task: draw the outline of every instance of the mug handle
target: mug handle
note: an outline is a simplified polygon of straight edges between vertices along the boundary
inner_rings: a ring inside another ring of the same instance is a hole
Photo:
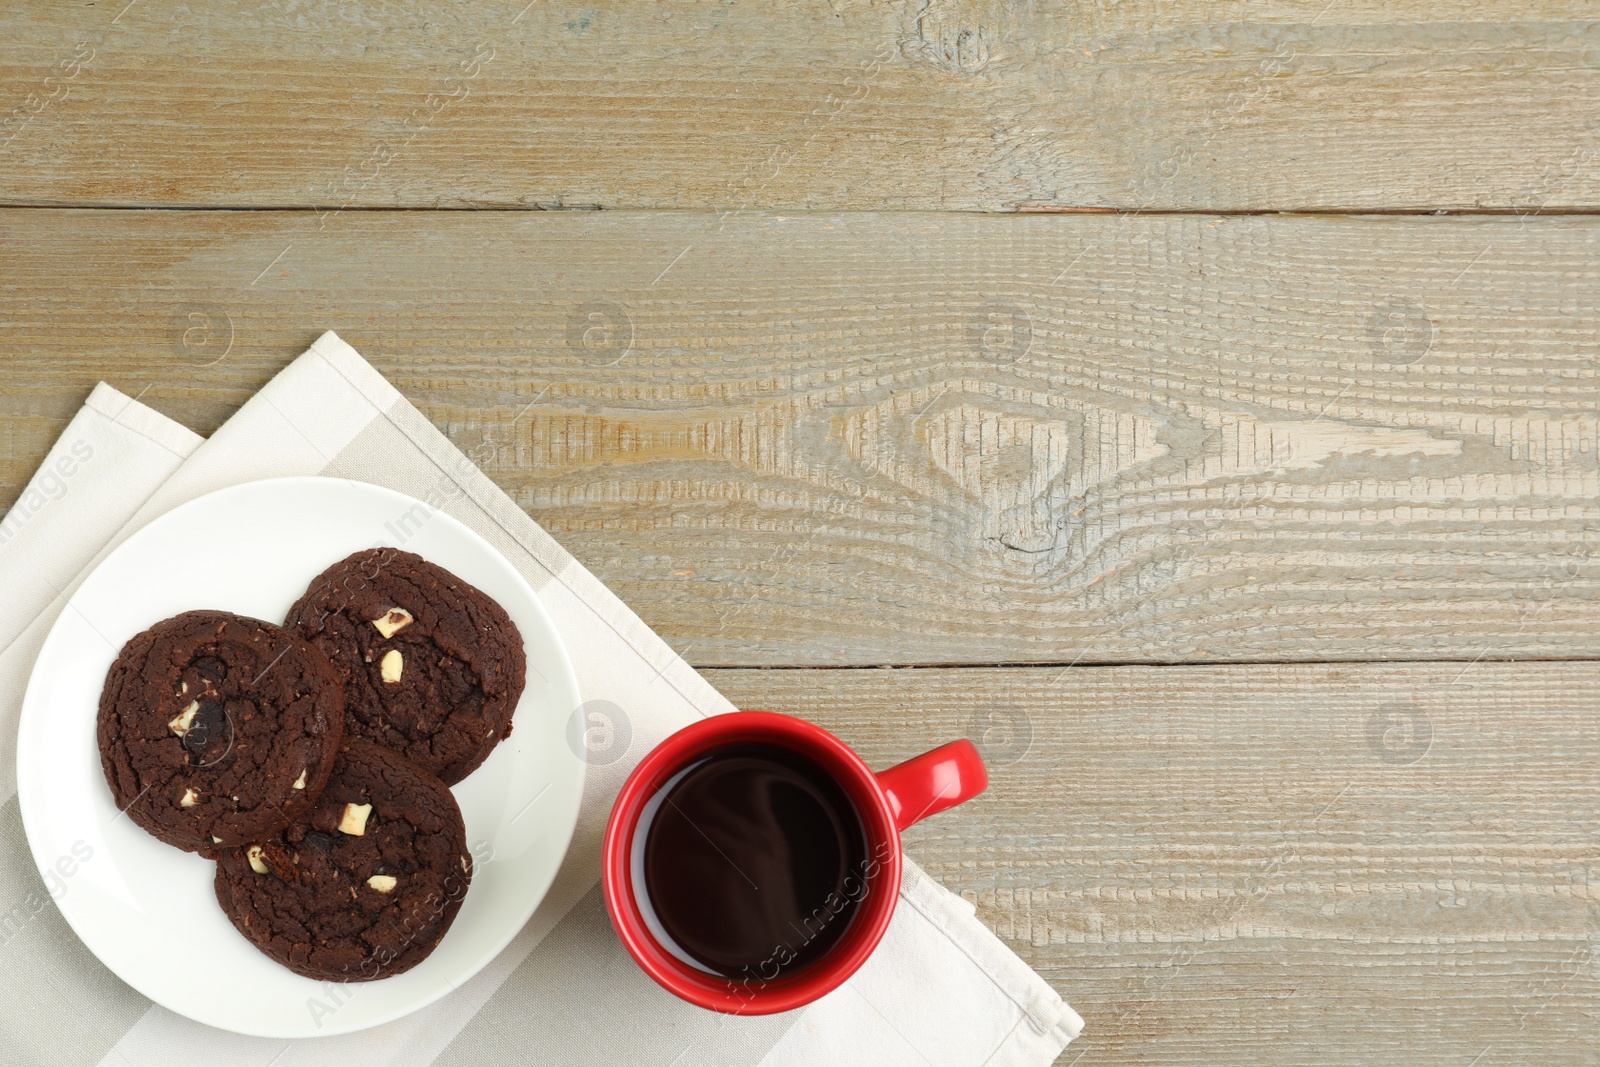
[[[963,739],[946,744],[878,773],[877,778],[887,800],[897,829],[902,831],[925,818],[960,804],[982,792],[988,784],[987,772],[977,748],[971,741]]]

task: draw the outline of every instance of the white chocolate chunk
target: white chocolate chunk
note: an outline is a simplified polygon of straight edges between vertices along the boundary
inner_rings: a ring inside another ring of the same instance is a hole
[[[246,852],[247,860],[252,870],[259,874],[267,874],[270,870],[263,858],[263,851],[260,846],[252,845],[247,848]]]
[[[405,609],[396,607],[391,609],[383,616],[371,622],[385,639],[389,638],[412,622],[414,617]]]
[[[187,733],[191,726],[198,709],[198,701],[194,701],[184,708],[180,714],[169,721],[168,726],[172,732],[181,737]]]
[[[392,875],[373,875],[367,880],[367,884],[373,889],[382,893],[389,893],[396,887],[397,879]]]
[[[307,771],[303,769],[291,787],[297,790],[302,790],[306,787]]]
[[[396,684],[401,680],[404,666],[403,657],[400,651],[396,649],[391,649],[384,656],[380,664],[380,674],[385,683]]]
[[[195,806],[199,796],[193,788],[186,788],[183,796],[180,801],[181,808],[190,808]]]
[[[347,803],[338,827],[339,831],[352,836],[364,836],[366,823],[372,808],[372,804],[353,804]]]
[[[211,839],[213,843],[221,843],[223,839],[217,836],[213,835]]]

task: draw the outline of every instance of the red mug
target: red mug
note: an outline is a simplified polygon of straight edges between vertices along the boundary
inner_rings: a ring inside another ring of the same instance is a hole
[[[865,962],[887,931],[898,898],[902,872],[899,833],[916,822],[974,797],[987,786],[987,773],[976,748],[969,740],[954,741],[875,775],[846,744],[824,729],[790,716],[758,711],[743,711],[709,717],[674,733],[646,755],[623,786],[611,813],[603,847],[603,889],[609,914],[625,948],[644,971],[668,991],[703,1008],[734,1014],[768,1014],[791,1010],[815,1001],[844,982]],[[638,875],[635,843],[645,809],[673,778],[715,750],[746,743],[773,745],[805,757],[837,782],[853,805],[865,831],[868,859],[864,865],[857,909],[841,937],[820,958],[793,973],[755,974],[735,980],[693,967],[661,944],[646,922]]]

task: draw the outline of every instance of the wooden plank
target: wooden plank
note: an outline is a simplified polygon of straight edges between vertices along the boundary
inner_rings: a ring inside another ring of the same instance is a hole
[[[989,792],[908,832],[906,851],[948,887],[975,903],[979,917],[1049,980],[1086,1019],[1086,1031],[1061,1064],[1250,1064],[1403,1063],[1416,1066],[1593,1063],[1600,887],[1596,843],[1600,830],[1600,719],[1594,714],[1600,664],[1478,664],[1180,667],[712,671],[709,678],[738,705],[795,713],[835,731],[880,769],[958,735],[977,738],[992,766]]]
[[[87,205],[443,207],[495,205],[747,209],[1026,209],[1076,207],[1219,210],[1550,209],[1600,206],[1600,24],[1581,0],[1510,3],[1291,0],[1220,4],[1204,0],[1039,5],[1013,0],[948,0],[880,5],[834,0],[831,12],[794,5],[555,3],[410,4],[194,5],[115,3],[17,5],[0,46],[0,202]]]
[[[1600,220],[908,215],[726,216],[673,213],[346,213],[322,230],[308,213],[0,211],[4,346],[2,490],[9,501],[97,377],[207,432],[324,328],[336,328],[689,659],[704,665],[1185,661],[1514,657],[1583,658],[1600,655],[1600,460],[1597,456]]]

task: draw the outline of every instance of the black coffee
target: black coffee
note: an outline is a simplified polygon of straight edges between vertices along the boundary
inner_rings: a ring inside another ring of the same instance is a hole
[[[823,956],[845,934],[866,891],[867,845],[862,823],[853,804],[832,777],[807,758],[772,745],[741,744],[714,751],[669,788],[644,833],[643,872],[648,907],[678,952],[707,970],[724,977],[768,980],[797,972]]]

